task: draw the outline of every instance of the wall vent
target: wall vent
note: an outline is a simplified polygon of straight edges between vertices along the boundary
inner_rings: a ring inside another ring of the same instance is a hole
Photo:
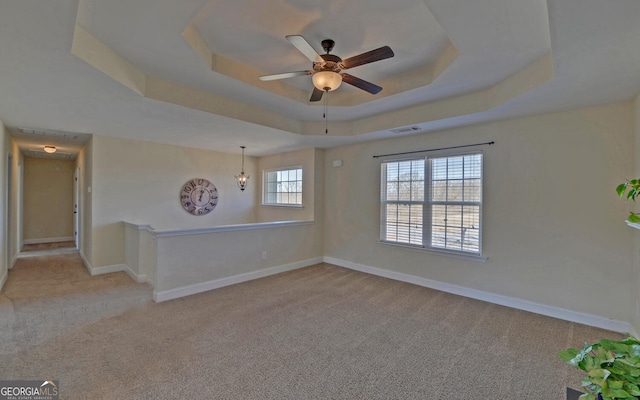
[[[411,126],[409,127],[403,127],[389,130],[392,132],[395,133],[406,133],[420,131],[421,129],[420,127],[416,126]]]
[[[22,134],[33,137],[46,138],[54,138],[74,141],[76,140],[85,141],[88,136],[87,134],[66,132],[58,131],[53,131],[40,129],[26,128],[21,127],[17,129],[19,129]]]
[[[76,155],[72,153],[62,152],[58,151],[55,153],[49,154],[39,150],[27,149],[22,152],[25,157],[38,158],[54,159],[63,160],[74,160],[76,157]]]

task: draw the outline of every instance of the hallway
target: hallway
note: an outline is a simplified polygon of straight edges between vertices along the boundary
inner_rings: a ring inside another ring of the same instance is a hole
[[[0,354],[18,353],[34,345],[61,336],[102,319],[118,315],[132,307],[152,302],[152,289],[150,285],[134,283],[125,272],[111,273],[92,277],[85,267],[76,249],[67,247],[55,249],[38,249],[38,253],[49,251],[51,255],[23,256],[18,259],[14,267],[9,270],[7,281],[0,295]],[[73,252],[60,253],[69,250]]]

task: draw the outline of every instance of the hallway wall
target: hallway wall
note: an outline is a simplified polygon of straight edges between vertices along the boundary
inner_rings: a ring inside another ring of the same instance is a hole
[[[3,191],[0,197],[0,243],[3,243],[0,247],[0,290],[7,279],[8,269],[10,266],[8,261],[9,257],[7,255],[10,250],[7,245],[8,232],[6,230],[9,213],[6,212],[8,195],[10,197],[10,190],[7,184],[7,173],[6,169],[7,163],[7,150],[10,144],[10,140],[9,135],[4,126],[4,125],[0,119],[0,153],[2,156],[2,160],[0,163],[0,182],[2,182]]]
[[[24,243],[36,243],[74,240],[73,199],[73,175],[76,161],[26,157],[24,161],[24,184],[23,193],[24,215]]]

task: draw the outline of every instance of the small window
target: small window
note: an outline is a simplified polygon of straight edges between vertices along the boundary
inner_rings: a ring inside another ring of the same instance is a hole
[[[447,156],[427,157],[408,160],[383,162],[381,166],[381,224],[380,237],[382,242],[392,243],[464,254],[482,255],[481,240],[482,186],[483,173],[481,153],[473,153]]]
[[[274,170],[268,170],[264,172],[264,198],[263,203],[266,205],[277,205],[298,206],[302,206],[302,168],[297,167],[295,168],[290,168]]]

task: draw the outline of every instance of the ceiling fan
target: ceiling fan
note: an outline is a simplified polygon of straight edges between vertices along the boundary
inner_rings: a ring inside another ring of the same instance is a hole
[[[343,60],[339,57],[330,53],[335,45],[334,41],[330,39],[322,40],[321,45],[327,54],[319,55],[303,36],[297,35],[288,35],[287,39],[292,44],[314,64],[311,70],[289,72],[260,76],[259,80],[266,81],[275,80],[307,75],[312,75],[314,90],[310,98],[311,102],[321,101],[324,92],[332,91],[338,88],[342,82],[349,84],[372,94],[376,94],[381,91],[382,87],[349,74],[339,72],[358,66],[393,57],[394,53],[387,45]]]

